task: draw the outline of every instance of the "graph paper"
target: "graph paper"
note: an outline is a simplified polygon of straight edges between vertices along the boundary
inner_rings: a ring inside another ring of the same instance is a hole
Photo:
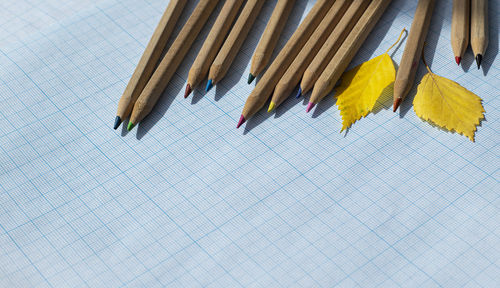
[[[105,2],[103,0],[93,1],[88,0],[72,1],[47,0],[39,1],[12,1],[1,1],[0,6],[0,45],[5,45],[14,42],[22,40],[26,37],[39,30],[59,22],[67,18],[70,18],[88,9],[93,8],[95,3]]]
[[[10,8],[23,26],[1,21],[0,67],[0,287],[498,287],[500,283],[499,112],[500,63],[498,55],[499,1],[490,1],[490,43],[481,70],[477,70],[470,48],[462,60],[464,66],[456,67],[450,44],[451,0],[437,1],[426,47],[427,62],[435,73],[452,79],[482,98],[487,118],[478,129],[475,143],[460,135],[442,131],[420,120],[412,110],[410,96],[399,114],[389,110],[390,101],[382,102],[384,109],[355,123],[346,134],[340,134],[341,118],[332,93],[310,116],[304,112],[307,100],[290,98],[273,114],[259,113],[240,130],[234,128],[252,86],[246,84],[251,57],[276,1],[268,1],[225,79],[207,94],[200,87],[189,100],[182,98],[188,71],[211,27],[205,27],[151,115],[132,132],[112,129],[118,101],[166,5],[169,0],[62,1],[25,1],[4,0],[0,6]],[[384,53],[404,28],[410,28],[417,1],[394,0],[350,66]],[[282,47],[315,1],[298,1],[278,45]],[[189,1],[180,21],[185,22],[196,1]],[[45,23],[36,23],[36,9],[43,7]],[[393,51],[394,62],[399,63],[404,45]],[[418,79],[426,72],[421,64]]]

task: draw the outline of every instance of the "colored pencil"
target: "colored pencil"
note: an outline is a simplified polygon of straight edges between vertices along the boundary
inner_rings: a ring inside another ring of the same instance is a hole
[[[248,119],[260,110],[268,99],[278,82],[293,61],[333,4],[333,0],[317,0],[316,2],[306,17],[296,30],[275,59],[271,64],[247,99],[240,118],[237,125],[237,129]]]
[[[451,36],[451,44],[454,54],[457,65],[460,65],[461,59],[465,52],[469,43],[470,17],[470,0],[454,0],[453,3],[452,17]]]
[[[188,0],[172,0],[169,3],[145,50],[121,98],[119,101],[114,125],[114,129],[117,129],[125,118],[129,116],[137,99],[149,80],[161,56],[184,8]]]
[[[288,97],[298,84],[304,71],[310,63],[341,19],[347,9],[352,2],[352,0],[337,0],[330,9],[295,59],[280,80],[276,86],[274,92],[268,111],[269,113],[277,107]]]
[[[269,62],[290,14],[296,1],[294,0],[278,0],[278,1],[269,20],[252,58],[250,71],[248,79],[248,85],[259,75],[264,71]]]
[[[368,7],[341,46],[337,52],[316,82],[306,110],[308,112],[321,100],[333,90],[334,86],[348,66],[384,12],[387,7],[391,2],[391,0],[373,0]]]
[[[487,0],[471,0],[471,40],[470,38],[471,45],[477,64],[478,69],[480,69],[481,64],[483,56],[487,48],[489,40],[488,27],[488,4]]]
[[[217,18],[209,34],[190,69],[188,76],[187,84],[184,97],[187,98],[194,88],[196,87],[206,78],[211,65],[220,49],[244,1],[245,0],[226,0],[226,1]]]
[[[301,77],[304,71],[321,48],[330,34],[337,25],[347,9],[352,2],[352,0],[337,0],[330,9],[321,22],[302,49],[285,73],[274,89],[274,93],[269,106],[268,112],[272,111],[282,103],[286,99],[299,83]]]
[[[319,77],[340,47],[370,3],[371,0],[354,0],[353,2],[343,17],[318,53],[311,62],[304,72],[300,85],[299,92],[297,98],[304,94],[308,93],[313,87]]]
[[[411,27],[409,33],[408,38],[402,57],[399,68],[396,75],[396,79],[394,85],[394,98],[393,111],[395,112],[412,88],[414,84],[416,73],[418,69],[419,63],[422,56],[422,51],[430,24],[435,2],[434,0],[419,0]]]
[[[172,45],[157,68],[135,103],[129,122],[127,129],[130,130],[138,123],[144,119],[152,110],[184,58],[214,9],[220,0],[200,0],[189,18]]]
[[[206,89],[208,91],[215,85],[222,80],[227,73],[229,69],[240,49],[255,21],[260,12],[263,5],[266,1],[264,0],[248,0],[243,9],[229,35],[210,68],[209,74],[209,78]]]

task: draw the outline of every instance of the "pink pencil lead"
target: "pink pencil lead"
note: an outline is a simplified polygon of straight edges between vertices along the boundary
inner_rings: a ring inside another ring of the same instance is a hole
[[[310,101],[307,107],[306,112],[307,113],[308,113],[315,107],[315,103],[311,102]]]
[[[241,116],[238,123],[236,128],[240,128],[239,127],[246,122],[246,120],[244,116],[242,114]]]

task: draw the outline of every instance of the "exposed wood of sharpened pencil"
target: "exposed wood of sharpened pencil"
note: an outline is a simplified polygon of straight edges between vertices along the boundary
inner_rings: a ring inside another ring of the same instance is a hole
[[[188,0],[172,0],[167,7],[146,48],[119,102],[115,122],[115,128],[116,130],[124,119],[129,116],[137,99],[149,80],[161,56],[184,8]]]
[[[280,80],[276,86],[274,92],[270,105],[269,112],[282,103],[288,97],[298,84],[304,71],[318,52],[326,40],[337,25],[347,9],[352,2],[352,0],[337,0],[325,16],[323,20],[316,29],[295,59]]]
[[[470,17],[470,0],[454,0],[453,3],[452,17],[451,36],[451,43],[452,49],[454,53],[456,63],[459,65],[469,43]]]
[[[129,123],[129,131],[135,125],[144,119],[150,113],[161,96],[166,87],[203,27],[214,9],[220,0],[200,0],[189,18],[172,45],[157,68],[141,94],[135,103]]]
[[[373,0],[368,7],[345,40],[335,55],[331,60],[315,84],[310,100],[309,110],[316,104],[332,91],[334,86],[348,66],[380,18],[383,14],[387,7],[392,2],[389,0]]]
[[[430,24],[435,2],[434,0],[419,0],[411,27],[409,33],[408,38],[397,73],[394,85],[394,100],[393,109],[395,112],[401,103],[412,88],[414,84],[416,74],[422,54],[422,51]]]
[[[243,9],[229,35],[210,68],[209,75],[209,79],[214,85],[224,78],[239,51],[255,21],[260,12],[263,5],[266,1],[264,0],[248,0]]]
[[[300,92],[304,94],[310,91],[321,74],[351,31],[355,24],[356,24],[368,5],[370,4],[371,0],[354,0],[342,19],[322,47],[318,53],[313,59],[302,75],[302,79],[300,85]]]
[[[489,40],[488,29],[488,4],[487,0],[471,0],[471,27],[470,36],[471,45],[477,64],[479,70],[481,62],[488,45]]]
[[[278,1],[268,22],[252,58],[250,71],[251,77],[255,77],[261,74],[270,61],[273,52],[276,46],[290,14],[295,4],[295,0],[278,0]]]
[[[244,1],[245,0],[226,0],[226,1],[217,18],[212,28],[196,58],[189,72],[188,77],[187,85],[189,85],[189,90],[197,86],[206,79],[208,72],[224,41]]]
[[[330,0],[317,0],[313,7],[275,59],[271,64],[247,99],[238,124],[238,127],[262,108],[274,89],[281,77],[300,51],[332,5],[334,1]]]

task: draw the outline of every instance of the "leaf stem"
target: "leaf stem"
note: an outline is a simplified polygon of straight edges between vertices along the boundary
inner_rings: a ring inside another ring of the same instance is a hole
[[[403,34],[408,31],[404,27],[400,34],[398,38],[394,44],[387,49],[386,53],[387,53],[397,44],[398,44],[401,39]]]
[[[426,62],[425,57],[425,49],[426,43],[424,43],[424,45],[422,49],[422,57],[421,55],[424,64],[427,69],[429,73],[433,74],[430,68]]]

